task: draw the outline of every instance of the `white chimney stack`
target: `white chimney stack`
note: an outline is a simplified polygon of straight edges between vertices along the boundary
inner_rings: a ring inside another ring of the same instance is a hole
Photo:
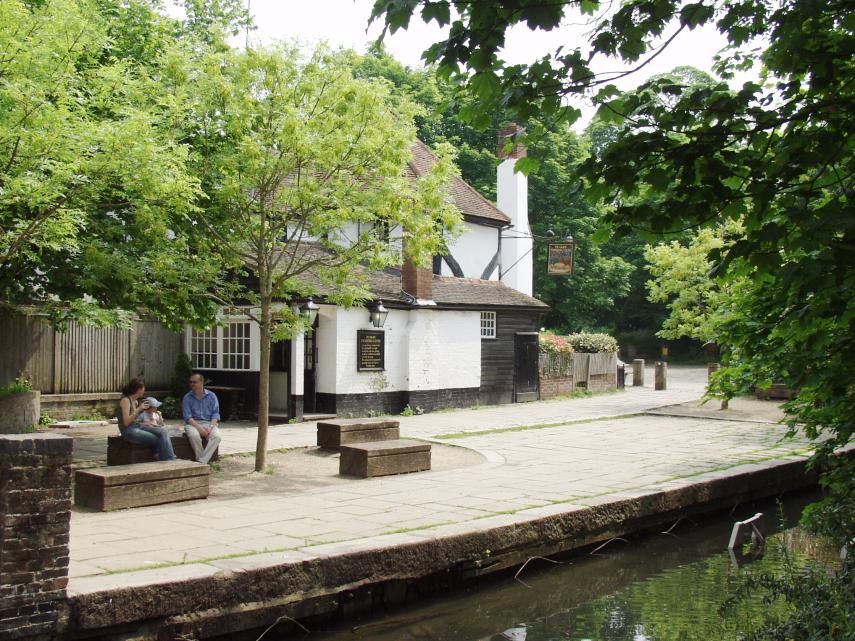
[[[497,171],[497,207],[511,219],[512,227],[502,234],[501,249],[501,280],[508,286],[530,296],[533,292],[533,243],[528,219],[527,178],[524,174],[515,172],[514,167],[516,159],[527,156],[527,149],[522,144],[514,144],[509,151],[504,150],[506,141],[524,132],[515,122],[499,129],[498,154],[500,161]]]

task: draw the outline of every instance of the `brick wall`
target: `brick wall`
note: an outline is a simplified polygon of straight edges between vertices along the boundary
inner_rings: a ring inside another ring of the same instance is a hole
[[[572,393],[575,389],[585,389],[584,384],[577,388],[574,385],[574,380],[572,376],[566,377],[541,377],[540,382],[540,399],[544,400]],[[593,392],[600,392],[615,389],[617,381],[616,373],[611,373],[607,374],[596,374],[590,376],[590,382],[587,389]]]
[[[27,639],[33,641],[52,638],[57,624],[58,613],[66,597],[69,555],[68,549],[71,501],[71,461],[72,439],[54,434],[0,435],[0,641]]]
[[[572,377],[555,377],[551,378],[540,378],[540,399],[548,399],[572,393],[574,389]]]

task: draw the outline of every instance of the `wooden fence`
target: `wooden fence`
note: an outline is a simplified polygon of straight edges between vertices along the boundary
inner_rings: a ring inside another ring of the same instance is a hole
[[[582,382],[589,383],[592,376],[615,374],[617,365],[617,354],[608,352],[596,353],[553,354],[543,352],[539,353],[539,366],[541,378],[571,378],[575,382]]]
[[[15,316],[0,318],[0,385],[8,384],[18,376],[26,376],[33,383],[33,389],[49,394],[117,392],[133,376],[143,376],[149,389],[164,389],[168,387],[178,355],[183,349],[182,336],[165,328],[156,321],[136,319],[130,329],[98,328],[72,323],[64,333],[56,330],[41,316]]]

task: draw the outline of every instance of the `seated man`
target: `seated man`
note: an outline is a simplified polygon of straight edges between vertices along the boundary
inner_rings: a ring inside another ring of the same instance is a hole
[[[209,463],[221,440],[218,428],[218,423],[220,419],[218,400],[216,394],[204,388],[204,377],[198,373],[192,373],[189,382],[192,389],[183,397],[182,408],[185,425],[184,429],[197,460],[202,463]]]

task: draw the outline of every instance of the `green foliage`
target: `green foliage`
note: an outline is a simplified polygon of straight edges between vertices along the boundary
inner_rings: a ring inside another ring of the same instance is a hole
[[[570,354],[574,351],[572,346],[565,336],[558,335],[550,331],[543,330],[538,334],[539,350],[542,352],[555,355],[564,354]]]
[[[762,621],[742,637],[747,641],[809,641],[846,640],[855,638],[855,572],[851,566],[842,568],[836,572],[812,565],[805,567],[798,566],[788,556],[783,570],[775,575],[750,575],[742,581],[735,595],[729,598],[722,608],[722,615],[729,616],[736,605],[754,595],[760,596],[763,604]]]
[[[524,0],[503,4],[451,2],[458,16],[446,40],[431,47],[426,55],[478,93],[479,105],[470,115],[477,125],[496,107],[510,107],[519,117],[575,117],[563,97],[598,90],[608,82],[591,72],[591,60],[601,56],[617,57],[631,64],[650,54],[652,44],[674,20],[682,33],[703,25],[714,25],[730,44],[717,61],[715,71],[725,81],[758,62],[763,78],[733,90],[722,80],[693,87],[672,79],[652,78],[630,94],[618,95],[610,88],[593,96],[602,116],[620,124],[613,139],[580,167],[588,197],[607,207],[606,221],[618,235],[679,233],[688,229],[740,221],[745,235],[709,254],[718,287],[727,282],[733,289],[717,313],[716,336],[725,349],[726,360],[761,381],[771,376],[799,393],[786,407],[793,420],[818,442],[817,461],[828,459],[833,450],[851,443],[855,421],[851,412],[855,399],[850,373],[855,357],[855,261],[855,225],[851,199],[855,181],[854,117],[855,109],[855,24],[850,1],[772,3],[747,0],[723,3],[707,0],[686,4],[673,0],[628,0],[596,22],[588,42],[526,65],[506,65],[500,56],[506,30],[519,23],[556,26],[580,6],[575,3],[549,5]],[[377,0],[372,13],[393,30],[405,26],[419,4]],[[586,2],[584,10],[598,9],[601,2]]]
[[[45,2],[6,1],[0,4],[0,49],[8,53],[0,61],[0,226],[0,307],[17,310],[36,303],[59,325],[70,318],[99,323],[121,322],[115,310],[145,308],[167,321],[213,316],[214,306],[200,293],[217,270],[192,269],[201,262],[184,237],[175,237],[176,221],[192,210],[199,183],[187,170],[188,147],[177,139],[184,100],[181,77],[174,75],[173,59],[181,56],[171,19],[159,15],[149,0],[130,0],[119,5],[101,0],[52,0]],[[159,295],[165,285],[172,296]]]
[[[568,335],[566,339],[572,347],[574,351],[584,353],[617,352],[619,348],[617,341],[611,335],[600,333],[592,333],[582,332]]]
[[[183,418],[182,409],[182,402],[183,394],[180,396],[168,396],[162,400],[162,403],[160,409],[162,415],[168,419],[179,419]]]
[[[189,388],[188,383],[193,370],[191,360],[188,354],[182,352],[177,356],[170,382],[170,396],[180,400],[187,392]]]
[[[32,390],[32,385],[29,379],[25,377],[17,377],[14,381],[4,386],[0,387],[0,397],[5,397],[20,393],[27,392]]]
[[[42,426],[46,426],[51,424],[56,421],[50,416],[46,414],[41,414],[39,418],[38,425]]]
[[[699,230],[685,246],[677,241],[646,248],[645,253],[652,279],[647,282],[650,301],[667,304],[669,315],[663,323],[658,335],[664,338],[675,339],[683,337],[693,338],[703,343],[719,340],[719,324],[724,316],[733,311],[729,303],[733,298],[736,288],[748,286],[743,278],[716,279],[709,276],[713,267],[712,254],[719,253],[744,235],[744,230],[738,222],[731,221],[714,229],[707,228]]]
[[[401,412],[401,416],[409,416],[420,415],[424,413],[424,409],[419,406],[417,406],[414,408],[407,404]]]

